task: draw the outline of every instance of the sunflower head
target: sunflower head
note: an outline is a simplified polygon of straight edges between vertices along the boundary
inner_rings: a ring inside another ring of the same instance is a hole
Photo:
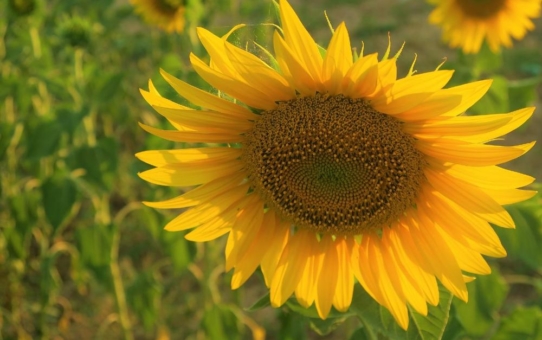
[[[167,32],[181,32],[184,30],[185,20],[185,10],[184,1],[180,0],[130,0],[135,9],[135,11],[143,17],[146,22],[159,28]]]
[[[9,0],[9,6],[12,12],[19,16],[27,16],[34,12],[34,11],[36,7],[36,0]]]
[[[65,44],[74,47],[84,47],[88,46],[91,42],[94,31],[93,24],[85,18],[77,16],[64,16],[56,28],[56,32],[57,34]]]
[[[540,0],[427,0],[437,6],[428,18],[431,23],[441,26],[443,31],[443,38],[451,47],[460,48],[466,53],[477,53],[485,40],[493,52],[498,52],[501,46],[512,47],[512,38],[519,40],[523,38],[527,31],[535,29],[531,19],[539,16],[541,5]]]
[[[454,71],[438,70],[416,74],[412,70],[403,78],[398,78],[396,63],[399,53],[390,58],[390,47],[382,57],[375,54],[354,56],[345,23],[338,24],[324,54],[314,41],[288,2],[283,0],[279,4],[282,30],[273,32],[275,69],[258,57],[228,42],[227,36],[219,37],[200,27],[197,33],[210,58],[209,64],[192,54],[190,60],[196,72],[226,98],[194,87],[162,71],[163,77],[178,93],[199,108],[186,107],[161,96],[152,83],[141,93],[152,107],[171,122],[175,130],[162,130],[141,124],[148,132],[172,141],[209,144],[203,147],[140,152],[137,157],[155,167],[139,175],[154,184],[178,187],[197,186],[180,196],[161,202],[146,202],[150,207],[185,210],[165,226],[170,231],[192,230],[185,237],[197,242],[209,241],[227,234],[226,270],[233,269],[232,288],[239,288],[259,266],[270,291],[271,304],[277,308],[293,295],[303,307],[315,305],[320,318],[327,318],[332,307],[345,312],[351,304],[354,284],[358,283],[379,303],[389,309],[401,327],[408,328],[408,305],[423,315],[427,314],[427,304],[436,305],[439,300],[438,281],[460,299],[468,300],[466,284],[474,274],[487,274],[491,271],[481,254],[500,258],[506,254],[490,223],[507,228],[514,227],[512,219],[502,206],[529,198],[534,192],[516,189],[532,182],[534,178],[496,166],[527,153],[534,143],[509,147],[486,144],[523,124],[533,114],[533,107],[506,114],[470,116],[462,114],[485,94],[492,81],[481,81],[444,89]]]

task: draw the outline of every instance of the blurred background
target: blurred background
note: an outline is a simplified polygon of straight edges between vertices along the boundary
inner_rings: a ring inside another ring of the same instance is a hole
[[[161,200],[179,195],[180,189],[151,185],[138,178],[137,173],[149,168],[133,156],[139,151],[183,147],[145,133],[138,122],[166,129],[171,127],[146,104],[138,92],[151,78],[164,96],[188,105],[158,76],[161,68],[194,85],[211,90],[192,70],[188,60],[189,52],[207,58],[195,35],[195,27],[202,26],[221,35],[240,22],[249,26],[236,32],[230,40],[243,47],[249,39],[268,47],[273,27],[261,23],[277,23],[272,0],[252,1],[228,0],[187,0],[182,3],[183,31],[167,32],[144,20],[127,0],[4,0],[0,2],[0,339],[263,339],[328,339],[361,338],[359,319],[338,317],[325,324],[298,314],[290,308],[262,308],[267,290],[260,275],[254,275],[240,290],[230,291],[231,273],[224,273],[223,240],[201,245],[186,241],[181,233],[168,233],[161,228],[179,212],[154,210],[139,202]],[[531,121],[503,140],[508,146],[538,139],[540,143],[527,155],[504,166],[542,179],[542,85],[542,19],[535,20],[536,30],[497,57],[484,50],[477,56],[466,56],[447,47],[440,39],[440,29],[426,22],[432,7],[421,0],[291,0],[292,5],[318,43],[326,47],[331,35],[323,11],[334,26],[345,21],[358,52],[363,40],[366,53],[384,53],[391,33],[393,55],[405,41],[406,45],[399,60],[399,76],[405,76],[416,53],[418,72],[432,71],[446,58],[445,68],[457,69],[450,85],[486,78],[495,78],[491,91],[469,112],[475,114],[507,112],[526,106],[539,106]],[[516,230],[497,230],[510,256],[501,260],[489,259],[494,272],[469,284],[470,303],[454,300],[444,339],[542,339],[542,200],[539,195],[529,201],[508,208],[518,226]]]

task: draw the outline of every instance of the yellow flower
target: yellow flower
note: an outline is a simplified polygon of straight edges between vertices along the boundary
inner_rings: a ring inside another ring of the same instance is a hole
[[[136,11],[138,13],[142,16],[147,23],[154,25],[167,32],[183,32],[185,21],[184,14],[185,16],[185,8],[182,3],[182,1],[176,0],[130,0]]]
[[[534,25],[531,19],[539,16],[541,5],[541,0],[427,0],[437,6],[429,16],[430,23],[441,26],[443,30],[443,38],[452,48],[461,47],[465,53],[477,53],[485,38],[492,52],[498,52],[501,46],[512,47],[512,37],[519,40],[523,38],[528,30],[534,30]]]
[[[191,53],[191,65],[201,77],[219,91],[237,99],[235,103],[192,86],[162,71],[163,77],[180,95],[202,109],[191,109],[162,97],[151,83],[143,95],[150,105],[173,124],[176,130],[162,130],[141,124],[146,131],[170,141],[213,144],[209,147],[147,151],[136,154],[139,159],[157,167],[139,174],[143,179],[154,184],[177,187],[198,186],[182,195],[162,202],[146,202],[148,206],[164,209],[187,209],[165,226],[168,231],[192,230],[185,236],[188,240],[203,242],[228,234],[225,253],[227,270],[233,269],[232,289],[240,287],[259,266],[263,273],[273,307],[279,307],[294,294],[301,305],[308,307],[314,304],[321,318],[326,318],[332,306],[339,311],[347,311],[351,303],[355,279],[377,302],[389,309],[404,330],[408,327],[407,303],[421,314],[427,315],[427,303],[435,305],[439,302],[437,279],[456,296],[466,301],[469,274],[488,274],[490,269],[481,254],[501,258],[507,254],[489,223],[508,228],[515,227],[511,217],[501,206],[530,198],[535,192],[515,189],[531,183],[534,178],[494,166],[525,154],[535,143],[507,147],[484,144],[517,128],[532,115],[534,108],[522,109],[511,113],[482,116],[464,116],[460,115],[484,95],[492,82],[487,80],[444,89],[454,71],[438,70],[397,79],[396,56],[389,59],[389,50],[379,61],[374,53],[354,59],[345,23],[336,28],[324,56],[286,0],[280,2],[282,30],[274,33],[274,57],[280,71],[273,69],[258,57],[201,28],[196,32],[211,58],[209,65]]]

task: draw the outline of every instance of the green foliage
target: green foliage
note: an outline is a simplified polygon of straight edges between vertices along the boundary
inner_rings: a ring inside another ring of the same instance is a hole
[[[409,308],[410,320],[409,330],[405,331],[399,327],[388,310],[378,304],[362,289],[358,287],[354,290],[354,297],[351,309],[361,321],[367,339],[379,339],[382,337],[389,339],[418,339],[422,340],[435,339],[441,339],[447,325],[452,297],[451,293],[441,286],[439,288],[440,299],[438,306],[428,306],[428,315],[425,317]]]
[[[89,0],[75,1],[11,0],[0,2],[0,339],[246,339],[257,336],[264,327],[268,338],[296,340],[319,337],[353,339],[542,339],[542,218],[541,197],[507,208],[517,224],[516,230],[496,229],[509,255],[506,259],[490,262],[494,272],[469,283],[469,303],[459,302],[441,287],[439,306],[430,306],[427,318],[410,310],[410,327],[406,332],[399,328],[390,314],[356,284],[352,307],[346,314],[332,310],[328,319],[321,321],[314,308],[304,309],[292,297],[282,309],[271,309],[268,294],[261,296],[265,283],[252,278],[240,291],[231,292],[228,275],[223,275],[223,243],[197,244],[184,240],[184,233],[165,232],[163,226],[182,211],[156,211],[141,205],[140,201],[159,201],[181,194],[186,188],[159,187],[145,183],[136,174],[149,168],[135,159],[134,153],[149,149],[166,149],[184,146],[146,134],[138,127],[137,121],[163,128],[172,128],[145,103],[138,91],[151,78],[161,93],[185,105],[190,105],[159,77],[159,67],[199,87],[210,90],[189,65],[189,51],[208,59],[199,42],[194,28],[201,25],[220,35],[239,22],[249,24],[231,35],[228,40],[251,51],[278,70],[278,64],[272,55],[271,34],[275,26],[259,24],[279,22],[274,1],[185,0],[187,21],[185,34],[167,34],[144,24],[127,1]],[[540,42],[533,39],[516,49],[496,56],[485,49],[476,57],[459,54],[444,65],[458,69],[451,85],[484,78],[495,79],[489,92],[468,114],[498,113],[533,105],[539,100],[542,71]],[[363,38],[369,51],[385,51],[388,31],[402,40],[402,28],[420,24],[418,6],[387,1],[391,15],[382,18],[375,1],[324,1],[326,7],[300,2],[294,6],[321,46],[326,46],[329,29],[322,12],[325,8],[334,27],[345,18],[337,12],[363,13],[363,19],[348,23],[353,46]],[[428,53],[435,61],[450,53],[432,41],[418,36],[419,25],[414,35],[404,37],[408,46],[438,48]],[[526,168],[530,175],[540,167],[539,153]],[[252,308],[239,309],[253,301]]]

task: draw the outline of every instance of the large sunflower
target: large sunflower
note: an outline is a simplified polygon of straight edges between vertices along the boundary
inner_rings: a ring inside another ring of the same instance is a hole
[[[147,23],[154,25],[167,32],[183,32],[185,21],[184,14],[185,16],[185,8],[182,0],[130,0],[135,9],[135,11],[141,15]]]
[[[443,32],[443,39],[448,42],[451,47],[461,47],[465,53],[477,53],[485,38],[492,52],[498,52],[501,46],[512,47],[512,37],[519,40],[523,38],[527,31],[533,29],[534,25],[531,19],[539,16],[541,5],[541,0],[427,0],[437,6],[429,16],[429,21],[434,24],[442,26]]]
[[[199,38],[211,57],[210,65],[191,54],[191,64],[201,77],[219,91],[235,99],[235,103],[192,86],[162,71],[163,77],[180,95],[202,109],[191,109],[162,97],[151,83],[143,95],[150,105],[173,124],[176,130],[162,130],[141,124],[146,131],[168,140],[192,143],[213,143],[208,147],[140,152],[137,157],[157,168],[140,173],[141,178],[152,183],[173,187],[199,186],[178,197],[163,202],[146,202],[151,207],[166,209],[188,208],[164,227],[170,231],[194,229],[185,236],[188,240],[203,242],[228,234],[225,252],[227,270],[233,269],[232,289],[240,287],[259,266],[263,273],[273,307],[281,306],[293,293],[301,305],[308,307],[314,304],[321,318],[326,318],[332,306],[341,312],[350,307],[355,279],[379,303],[389,309],[400,325],[406,329],[408,325],[407,303],[422,314],[427,314],[427,303],[434,305],[439,301],[437,279],[460,299],[467,300],[467,283],[470,274],[488,274],[490,269],[481,254],[501,258],[507,254],[489,223],[508,228],[515,227],[511,217],[501,206],[530,198],[534,192],[515,189],[531,183],[534,178],[494,166],[525,154],[535,143],[508,147],[483,144],[516,129],[532,115],[534,108],[521,109],[512,113],[470,117],[460,115],[488,91],[491,80],[443,89],[453,71],[437,70],[396,79],[396,59],[369,54],[354,60],[347,30],[343,22],[337,27],[324,56],[286,0],[279,2],[282,31],[274,33],[275,70],[259,58],[202,28],[198,29]]]

